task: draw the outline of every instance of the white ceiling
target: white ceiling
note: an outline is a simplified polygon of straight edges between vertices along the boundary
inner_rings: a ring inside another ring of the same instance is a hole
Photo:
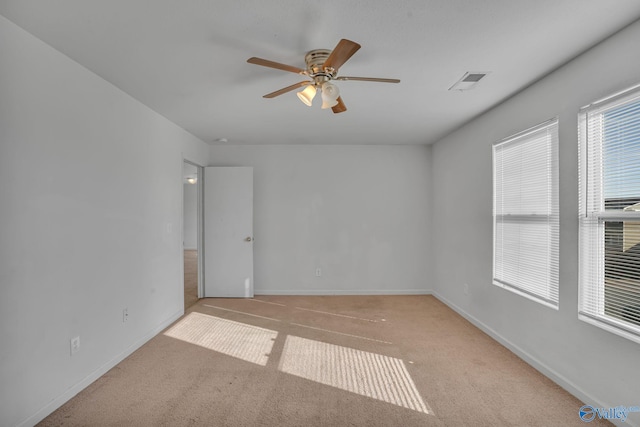
[[[640,17],[640,0],[351,0],[314,2],[297,0],[0,0],[0,13],[209,144],[430,144]],[[261,96],[304,79],[299,75],[245,63],[252,55],[303,68],[305,52],[320,48],[332,49],[342,37],[361,43],[362,47],[340,70],[340,75],[395,78],[403,80],[398,84],[349,81],[337,82],[348,111],[337,115],[316,105],[306,108],[292,92],[270,100]],[[474,89],[466,92],[447,91],[466,71],[491,71]]]

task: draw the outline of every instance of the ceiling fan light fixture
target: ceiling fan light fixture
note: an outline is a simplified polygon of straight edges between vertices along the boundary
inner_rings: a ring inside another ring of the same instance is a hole
[[[305,105],[310,106],[312,105],[313,98],[314,98],[316,94],[316,90],[315,86],[310,84],[311,85],[306,86],[302,91],[296,93],[298,97]]]
[[[321,108],[324,109],[332,108],[338,104],[339,90],[337,86],[329,82],[324,82],[321,87],[322,92],[321,94],[323,102]]]
[[[305,56],[306,69],[293,66],[256,57],[249,58],[247,62],[253,64],[306,76],[309,80],[302,81],[264,95],[263,98],[273,98],[303,87],[305,88],[297,93],[298,98],[307,106],[311,106],[318,89],[322,91],[322,109],[332,108],[333,113],[341,113],[347,110],[337,87],[329,83],[332,79],[342,81],[355,80],[373,82],[400,83],[399,79],[364,77],[346,77],[337,75],[339,68],[361,48],[361,44],[345,39],[341,39],[333,50],[323,49],[315,49],[308,52]]]

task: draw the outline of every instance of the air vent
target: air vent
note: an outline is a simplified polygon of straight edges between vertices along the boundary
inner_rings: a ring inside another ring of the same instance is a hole
[[[466,72],[454,85],[449,88],[449,90],[463,91],[472,89],[480,80],[486,76],[490,72]]]
[[[474,73],[472,74],[467,74],[462,80],[462,82],[477,82],[485,76],[487,75],[483,73]]]

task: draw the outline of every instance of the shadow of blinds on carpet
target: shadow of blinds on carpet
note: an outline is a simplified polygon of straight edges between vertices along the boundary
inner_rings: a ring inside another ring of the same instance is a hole
[[[278,332],[271,330],[211,316],[196,312],[191,312],[163,334],[164,335],[206,348],[236,358],[263,366],[267,363],[271,351]]]
[[[291,335],[287,335],[278,367],[280,372],[419,412],[433,415],[433,412],[420,395],[403,361],[399,359],[387,356]],[[246,324],[196,312],[192,312],[166,331],[164,335],[261,366],[266,366],[272,352],[273,345],[278,335],[277,331]]]
[[[378,354],[294,336],[287,336],[279,368],[283,372],[323,384],[413,410],[429,414],[434,414],[421,397],[402,360]]]

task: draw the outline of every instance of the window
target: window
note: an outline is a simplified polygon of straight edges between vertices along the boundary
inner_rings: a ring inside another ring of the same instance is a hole
[[[556,309],[558,308],[558,253],[559,223],[558,198],[558,120],[554,119],[493,144],[494,197],[493,216],[494,248],[493,283],[499,286]]]
[[[579,115],[580,146],[580,278],[579,315],[581,319],[628,338],[640,342],[640,88],[636,87],[582,108]]]

